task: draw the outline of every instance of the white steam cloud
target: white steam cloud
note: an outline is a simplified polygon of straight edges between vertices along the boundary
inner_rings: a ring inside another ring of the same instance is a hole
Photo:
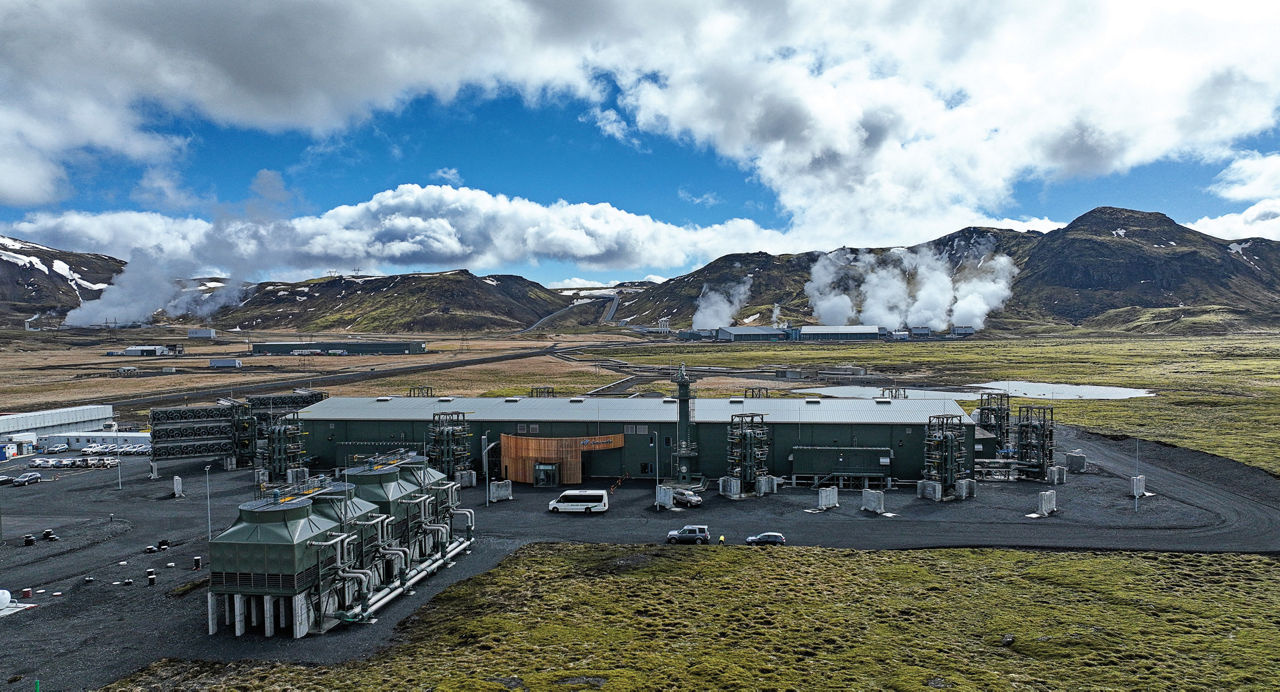
[[[752,279],[749,275],[739,282],[714,289],[705,284],[698,299],[692,325],[694,329],[710,329],[729,325],[736,313],[742,309],[750,293]]]
[[[894,248],[881,254],[864,252],[855,256],[843,248],[822,256],[814,263],[805,291],[816,318],[824,325],[866,324],[894,329],[910,326],[927,326],[936,331],[945,330],[949,325],[983,327],[989,313],[1002,307],[1011,294],[1011,283],[1018,270],[1009,256],[987,254],[976,260],[965,260],[957,268],[926,246],[913,250]]]

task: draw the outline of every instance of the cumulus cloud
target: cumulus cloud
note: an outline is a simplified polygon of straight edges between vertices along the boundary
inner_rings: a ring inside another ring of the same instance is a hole
[[[1216,181],[1208,190],[1223,198],[1234,201],[1255,201],[1272,198],[1280,198],[1280,154],[1274,153],[1264,156],[1256,152],[1247,152],[1233,162],[1217,176]]]
[[[444,167],[436,170],[431,176],[432,179],[439,180],[454,186],[459,186],[464,182],[457,168]]]
[[[552,282],[546,285],[550,288],[577,288],[610,287],[617,285],[621,281],[615,280],[611,280],[605,281],[585,279],[577,277],[572,277],[565,279]]]
[[[1219,238],[1234,239],[1258,237],[1280,241],[1280,199],[1269,199],[1258,202],[1240,213],[1231,213],[1215,217],[1204,217],[1187,225],[1196,230]]]
[[[1229,160],[1237,141],[1275,127],[1280,81],[1271,28],[1280,22],[1280,5],[1263,3],[1013,2],[863,3],[598,2],[569,4],[496,0],[361,3],[316,2],[300,15],[292,5],[243,1],[191,5],[137,0],[107,3],[69,0],[55,3],[19,3],[0,9],[0,205],[41,205],[67,194],[67,161],[86,155],[119,157],[148,166],[166,166],[187,143],[154,127],[156,113],[200,117],[220,125],[331,136],[425,94],[447,102],[463,89],[479,98],[517,92],[530,106],[571,101],[585,105],[585,119],[606,135],[632,144],[645,135],[710,149],[774,191],[799,245],[817,249],[916,242],[1002,213],[1017,181],[1120,173],[1155,160]],[[428,224],[412,233],[441,253],[465,255],[476,250],[448,244],[456,230]],[[1223,181],[1224,194],[1256,194],[1233,184]]]

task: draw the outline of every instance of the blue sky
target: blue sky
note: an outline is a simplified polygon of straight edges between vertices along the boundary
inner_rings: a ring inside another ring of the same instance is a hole
[[[974,223],[1045,231],[1101,204],[1153,210],[1220,237],[1280,236],[1279,55],[1265,27],[1277,25],[1245,6],[1100,3],[1086,12],[1078,3],[970,7],[967,3],[742,6],[716,3],[548,5],[500,0],[452,4],[376,3],[365,13],[341,3],[316,3],[304,19],[283,6],[229,3],[194,9],[148,2],[23,7],[6,11],[7,41],[0,41],[0,140],[0,234],[125,257],[147,251],[152,272],[215,272],[253,280],[315,276],[327,271],[403,272],[469,268],[478,273],[518,273],[545,283],[675,276],[729,251],[779,252],[916,243]]]

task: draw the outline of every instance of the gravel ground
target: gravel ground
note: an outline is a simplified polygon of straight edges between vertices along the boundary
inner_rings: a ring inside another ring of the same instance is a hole
[[[790,544],[866,549],[965,546],[1263,552],[1280,552],[1280,482],[1263,472],[1218,457],[1152,443],[1141,443],[1139,467],[1155,496],[1143,499],[1137,512],[1127,494],[1133,463],[1133,440],[1113,440],[1059,426],[1058,450],[1083,449],[1099,472],[1070,476],[1066,485],[1057,486],[1059,513],[1044,519],[1028,519],[1044,486],[1036,483],[981,482],[974,501],[940,503],[917,500],[911,487],[886,494],[887,517],[858,511],[859,492],[841,492],[841,507],[817,515],[803,511],[816,505],[816,491],[794,487],[767,498],[732,501],[706,493],[703,507],[654,514],[651,485],[638,481],[626,484],[612,498],[609,513],[589,516],[548,514],[544,509],[556,490],[520,488],[516,500],[485,507],[479,489],[463,491],[464,505],[476,508],[479,538],[470,553],[379,613],[379,621],[297,641],[285,638],[206,636],[204,589],[176,597],[171,591],[207,577],[208,569],[192,570],[192,557],[207,554],[204,464],[166,465],[164,481],[146,481],[146,460],[125,458],[119,491],[114,470],[68,470],[59,480],[22,488],[0,487],[4,545],[0,546],[0,586],[17,594],[25,586],[46,591],[30,600],[40,607],[0,619],[0,682],[10,689],[72,689],[97,687],[165,657],[217,660],[255,659],[325,663],[364,657],[396,641],[396,625],[447,585],[490,569],[519,546],[535,541],[643,543],[663,540],[667,531],[687,523],[705,524],[732,544],[761,531],[783,531]],[[209,477],[209,510],[215,530],[233,521],[238,503],[252,497],[250,473],[213,470]],[[21,547],[21,535],[52,527],[62,540]],[[172,475],[183,476],[187,498],[172,499]],[[165,538],[174,546],[164,553],[146,554],[143,549]],[[145,587],[146,568],[157,569],[158,587]],[[14,475],[12,463],[0,466],[0,474]],[[132,587],[112,583],[134,578]]]

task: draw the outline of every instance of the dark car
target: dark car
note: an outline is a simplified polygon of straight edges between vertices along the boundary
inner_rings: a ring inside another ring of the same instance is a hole
[[[751,536],[746,539],[747,545],[785,545],[786,541],[785,536],[780,533],[774,532],[767,532],[755,536]]]
[[[688,507],[693,507],[700,506],[703,500],[702,497],[691,491],[686,489],[674,489],[672,492],[672,500],[674,504],[681,505]]]
[[[10,476],[4,475],[0,475],[0,485],[5,485],[14,483],[14,478]]]
[[[12,484],[15,486],[24,486],[33,483],[39,483],[42,479],[42,475],[37,472],[28,472],[22,474],[15,478]]]
[[[667,542],[672,544],[681,543],[707,544],[710,540],[710,534],[707,526],[703,525],[687,525],[680,529],[669,531],[667,538]]]

